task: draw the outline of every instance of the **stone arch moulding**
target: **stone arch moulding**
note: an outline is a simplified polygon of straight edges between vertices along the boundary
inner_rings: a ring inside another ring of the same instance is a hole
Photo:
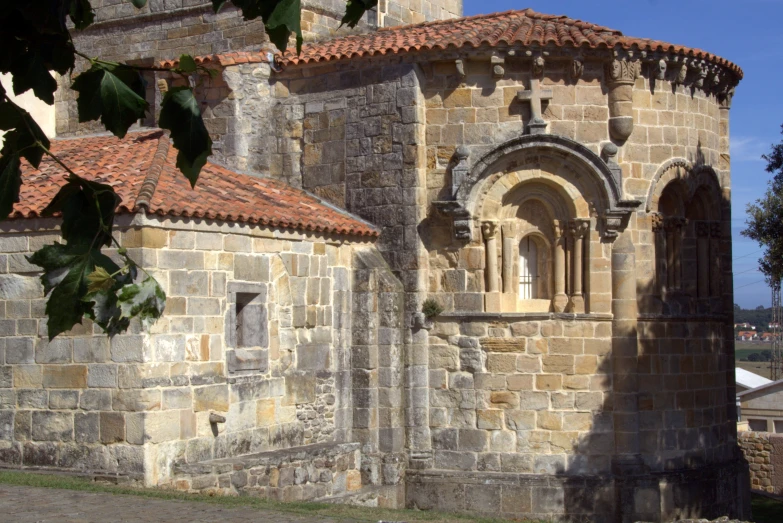
[[[649,213],[655,211],[659,200],[665,188],[673,181],[679,181],[685,185],[685,202],[690,201],[698,189],[705,186],[713,193],[713,197],[720,198],[722,188],[717,174],[710,165],[694,165],[689,161],[683,158],[673,158],[661,165],[651,182],[645,204],[645,211]]]
[[[614,238],[623,230],[632,211],[642,204],[641,201],[623,199],[621,170],[614,160],[615,151],[607,151],[608,163],[588,148],[571,139],[559,135],[539,134],[537,135],[524,135],[505,142],[495,148],[476,161],[472,167],[468,167],[468,150],[463,147],[457,148],[458,163],[452,170],[452,199],[434,202],[435,210],[452,219],[454,235],[457,240],[471,240],[472,224],[476,201],[483,185],[495,175],[503,175],[500,164],[507,160],[513,165],[513,157],[521,153],[538,151],[556,156],[579,167],[581,171],[587,172],[602,194],[602,201],[593,203],[600,214],[604,237]]]

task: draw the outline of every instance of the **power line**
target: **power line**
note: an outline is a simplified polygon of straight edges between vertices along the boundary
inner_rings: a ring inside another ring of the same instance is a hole
[[[746,257],[751,256],[758,253],[759,252],[763,251],[765,249],[760,249],[758,250],[745,255],[735,258],[733,258],[733,261],[741,259]]]
[[[757,268],[752,268],[754,269],[751,269],[737,273],[733,273],[734,277],[735,276],[743,274],[750,272],[754,272],[754,271],[758,272],[761,270]]]
[[[735,291],[742,288],[760,283],[766,283],[766,280],[760,280],[758,281],[740,286],[739,287],[735,287]]]

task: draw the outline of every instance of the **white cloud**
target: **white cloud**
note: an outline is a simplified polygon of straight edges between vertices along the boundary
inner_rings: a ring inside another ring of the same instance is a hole
[[[732,136],[730,143],[730,151],[732,161],[738,161],[763,162],[762,155],[769,152],[769,144],[765,141],[756,137]]]

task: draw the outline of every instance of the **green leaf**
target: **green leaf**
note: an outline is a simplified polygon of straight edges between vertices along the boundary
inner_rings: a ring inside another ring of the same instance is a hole
[[[301,18],[301,7],[300,0],[281,0],[277,4],[265,24],[266,31],[269,36],[271,41],[282,51],[286,50],[291,33],[296,34],[296,45],[297,53],[301,53],[301,48],[303,41],[300,22]]]
[[[126,285],[122,288],[118,296],[118,302],[122,312],[122,316],[128,318],[139,317],[144,325],[147,328],[162,315],[165,307],[166,297],[163,290],[155,279],[151,277],[147,277],[141,283]]]
[[[5,220],[13,210],[14,204],[18,202],[21,184],[20,157],[16,154],[0,156],[0,221]]]
[[[121,65],[109,65],[101,63],[94,65],[87,71],[78,76],[71,87],[79,93],[77,104],[80,122],[100,119],[106,128],[119,138],[124,137],[129,127],[144,116],[149,105],[145,99],[145,81],[136,69]]]
[[[194,73],[197,69],[197,65],[193,57],[186,54],[182,54],[179,60],[179,65],[176,69],[181,72],[187,74]]]
[[[147,2],[147,0],[131,0],[132,3],[136,8],[141,9],[146,6]]]
[[[62,212],[63,218],[61,229],[62,236],[69,244],[90,245],[111,245],[111,231],[116,209],[121,200],[111,186],[83,179],[79,177],[71,176],[68,181],[58,192],[41,214],[50,215],[56,212]]]
[[[373,8],[377,5],[377,0],[349,0],[346,6],[346,11],[341,21],[341,25],[347,25],[352,28],[358,24],[365,12]]]
[[[26,259],[30,262],[43,268],[42,282],[49,297],[46,308],[48,332],[50,340],[81,322],[84,316],[91,314],[92,305],[82,299],[86,294],[89,281],[88,276],[95,271],[96,265],[114,273],[120,269],[113,261],[95,249],[89,247],[85,249],[78,246],[55,243],[44,247]]]
[[[82,30],[88,27],[94,22],[95,14],[89,0],[72,0],[69,15],[77,30]]]
[[[167,92],[162,102],[159,123],[161,128],[169,130],[174,147],[179,151],[177,157],[177,166],[190,182],[191,186],[195,186],[201,169],[212,152],[212,141],[204,124],[198,103],[195,98],[191,89],[187,87],[176,87]]]
[[[87,292],[90,293],[95,293],[108,290],[112,288],[115,282],[111,275],[102,267],[97,267],[94,271],[87,276],[88,285]]]
[[[15,94],[19,95],[31,89],[37,97],[49,105],[54,105],[54,93],[58,87],[56,81],[52,76],[46,63],[41,53],[36,52],[31,55],[21,69],[13,73],[13,89]]]
[[[26,159],[33,167],[38,168],[42,159],[44,152],[42,148],[38,146],[36,142],[40,142],[44,147],[49,148],[50,142],[43,131],[38,125],[28,112],[15,105],[11,105],[11,109],[17,114],[14,117],[10,111],[6,113],[11,121],[6,122],[9,128],[15,127],[15,129],[5,134],[4,137],[3,154],[16,154]],[[2,127],[6,127],[5,123]]]

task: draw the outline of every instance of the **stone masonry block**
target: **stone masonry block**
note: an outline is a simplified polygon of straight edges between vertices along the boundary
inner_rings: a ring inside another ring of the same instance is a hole
[[[198,412],[207,411],[212,411],[227,412],[229,409],[229,394],[228,385],[221,384],[202,387],[198,387],[194,389],[194,411]]]
[[[72,413],[68,413],[44,411],[35,411],[32,415],[32,435],[34,440],[39,441],[69,441],[73,440],[74,425]]]
[[[74,389],[87,387],[87,365],[43,365],[43,386],[46,388],[59,388]]]
[[[70,363],[72,360],[72,340],[61,336],[49,341],[45,338],[40,338],[36,344],[35,351],[35,363]]]
[[[100,412],[100,441],[105,444],[117,443],[120,442],[125,441],[125,417],[124,413],[116,412]]]

